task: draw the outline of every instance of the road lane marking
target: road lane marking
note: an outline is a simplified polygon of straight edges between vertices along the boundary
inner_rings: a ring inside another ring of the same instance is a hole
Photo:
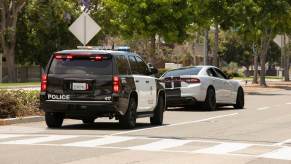
[[[233,152],[247,148],[253,145],[249,144],[239,143],[221,143],[223,144],[216,145],[212,147],[207,148],[198,150],[193,152],[194,153],[213,154],[226,154],[232,152]]]
[[[285,147],[283,148],[277,149],[271,152],[260,155],[259,157],[268,158],[274,159],[287,160],[291,160],[291,148],[289,147]]]
[[[266,110],[271,108],[268,106],[264,106],[266,107],[261,107],[256,110],[261,111]]]
[[[26,135],[12,134],[0,134],[0,139],[6,139],[11,138],[22,137]]]
[[[272,145],[275,146],[282,146],[283,145],[291,142],[291,139],[286,139],[288,140],[285,140],[281,142],[274,144]]]
[[[52,135],[50,136],[45,136],[33,138],[27,139],[23,139],[11,141],[4,142],[0,142],[0,144],[24,144],[22,145],[34,144],[46,142],[57,141],[67,139],[74,138],[78,136],[61,135]]]
[[[94,147],[104,145],[112,144],[116,143],[123,142],[135,139],[134,137],[129,137],[113,136],[107,136],[103,138],[101,138],[90,140],[78,142],[69,143],[67,144],[63,144],[63,146],[68,146],[85,147]]]
[[[290,105],[291,105],[291,102],[289,102],[285,104]]]
[[[184,122],[177,123],[163,126],[159,126],[148,128],[133,130],[126,131],[124,132],[120,132],[107,135],[109,136],[113,136],[126,134],[131,133],[143,131],[148,130],[163,128],[177,126],[189,124],[204,122],[215,119],[221,118],[234,116],[240,114],[238,113],[230,113],[232,114],[220,115],[208,118],[192,121]]]
[[[143,145],[133,146],[134,147],[129,147],[129,149],[134,150],[138,150],[153,151],[157,151],[170,148],[181,146],[186,144],[192,142],[191,140],[186,140],[170,139],[162,139],[162,140],[155,142]]]

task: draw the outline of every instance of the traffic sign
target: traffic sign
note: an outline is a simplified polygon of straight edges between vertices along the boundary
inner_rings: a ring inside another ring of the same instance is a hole
[[[277,35],[274,39],[273,41],[281,48],[285,46],[286,46],[287,43],[288,45],[289,40],[288,36],[284,35],[286,36],[282,35]]]
[[[85,12],[83,12],[79,18],[69,27],[69,29],[80,42],[85,46],[86,46],[89,41],[101,30],[101,27]]]

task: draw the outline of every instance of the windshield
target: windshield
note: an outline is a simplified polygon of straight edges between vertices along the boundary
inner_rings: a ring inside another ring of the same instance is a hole
[[[49,74],[85,74],[104,75],[108,75],[112,74],[112,61],[113,60],[109,59],[98,61],[88,59],[90,58],[82,59],[56,59],[54,58],[52,62],[50,67]]]
[[[174,70],[169,71],[164,74],[163,77],[172,77],[170,76],[177,77],[183,75],[197,75],[200,71],[203,68],[199,67],[193,67],[189,68],[182,68]]]

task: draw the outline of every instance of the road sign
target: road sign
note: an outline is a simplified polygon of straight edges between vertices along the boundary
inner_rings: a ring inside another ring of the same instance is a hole
[[[286,36],[286,34],[284,39],[284,35],[278,35],[274,38],[274,42],[281,48],[288,44],[289,40],[288,36]]]
[[[89,41],[101,30],[101,28],[86,12],[82,13],[80,17],[69,27],[69,29],[80,42],[85,46],[86,46]]]

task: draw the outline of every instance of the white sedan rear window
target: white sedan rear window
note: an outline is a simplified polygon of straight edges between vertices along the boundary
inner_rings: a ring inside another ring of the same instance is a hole
[[[169,71],[164,74],[163,77],[169,77],[173,76],[174,77],[178,77],[182,75],[198,75],[198,74],[201,70],[203,68],[199,67],[193,67],[189,68],[182,68],[174,70]]]

